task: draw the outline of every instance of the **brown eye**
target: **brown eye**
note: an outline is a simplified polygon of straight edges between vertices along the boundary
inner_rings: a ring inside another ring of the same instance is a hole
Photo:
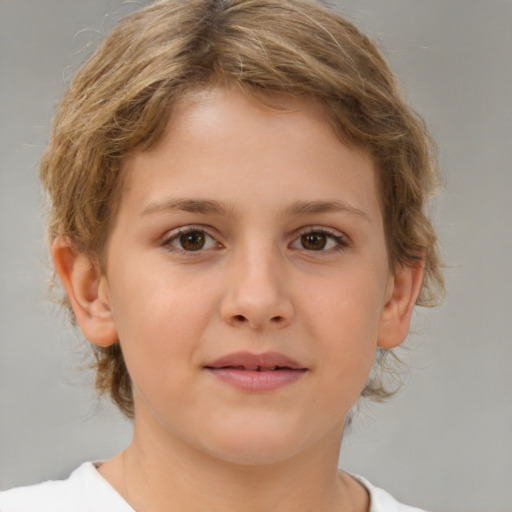
[[[179,244],[181,248],[187,251],[197,251],[203,249],[205,245],[206,240],[205,233],[200,231],[193,231],[184,233],[179,236]]]
[[[303,234],[301,237],[301,244],[303,248],[309,250],[318,251],[322,250],[326,247],[327,241],[327,235],[320,233],[313,232],[311,233]]]
[[[305,229],[290,245],[291,248],[304,251],[314,251],[327,254],[334,254],[334,252],[341,252],[350,246],[350,243],[347,237],[341,232],[325,228],[313,226],[309,229]]]
[[[222,246],[210,235],[205,230],[191,226],[189,227],[185,226],[176,233],[172,235],[166,240],[163,241],[162,245],[170,251],[183,253],[190,252],[198,252],[213,249],[220,249]]]

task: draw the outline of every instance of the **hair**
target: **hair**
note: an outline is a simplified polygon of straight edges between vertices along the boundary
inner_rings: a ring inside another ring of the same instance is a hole
[[[49,243],[59,236],[67,236],[76,249],[101,259],[122,190],[121,162],[130,151],[148,149],[160,139],[176,102],[189,93],[219,84],[233,85],[256,98],[290,95],[321,103],[330,122],[342,141],[369,154],[374,162],[383,213],[389,260],[392,269],[407,265],[424,265],[424,282],[417,305],[433,305],[443,296],[444,286],[434,230],[426,214],[426,207],[439,182],[434,145],[423,121],[405,102],[395,77],[374,43],[347,20],[320,5],[307,0],[163,0],[136,12],[121,21],[77,74],[63,98],[55,116],[51,138],[40,165],[40,178],[50,203],[47,230]],[[133,416],[132,387],[119,342],[107,347],[94,346],[97,390],[109,395],[127,417]],[[394,392],[385,385],[385,362],[393,352],[379,349],[372,374],[361,396],[381,400]],[[67,297],[63,296],[62,303],[74,317]]]

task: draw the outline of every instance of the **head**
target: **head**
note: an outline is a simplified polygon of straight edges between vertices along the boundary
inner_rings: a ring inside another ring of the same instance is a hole
[[[315,3],[301,0],[182,0],[158,2],[128,17],[120,23],[78,73],[60,104],[50,142],[41,162],[40,176],[51,203],[48,224],[49,243],[65,236],[76,252],[88,255],[100,272],[105,269],[109,240],[123,194],[125,179],[123,163],[135,151],[145,151],[156,147],[179,104],[217,86],[234,89],[269,109],[283,108],[275,98],[293,98],[318,106],[340,142],[367,155],[372,161],[383,220],[388,262],[392,273],[403,267],[422,266],[424,275],[417,305],[432,305],[439,299],[443,286],[434,231],[425,213],[427,201],[437,185],[437,167],[431,149],[431,141],[423,122],[405,102],[392,72],[374,44],[350,23]],[[106,346],[95,346],[98,388],[111,396],[123,412],[129,416],[133,414],[132,387],[120,346],[117,342]],[[362,395],[381,400],[389,394],[378,371],[367,383]],[[379,348],[374,366],[382,365],[390,351]],[[64,297],[63,302],[73,315],[69,301]]]

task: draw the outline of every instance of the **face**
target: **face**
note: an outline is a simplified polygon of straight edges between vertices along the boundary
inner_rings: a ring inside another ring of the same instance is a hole
[[[134,385],[137,427],[170,442],[180,443],[222,459],[253,464],[283,460],[322,443],[334,446],[340,442],[345,418],[365,384],[375,354],[384,316],[393,289],[372,162],[366,155],[342,144],[332,131],[319,108],[299,100],[281,99],[286,110],[269,110],[231,89],[216,88],[177,106],[163,138],[152,150],[131,154],[122,167],[127,177],[116,221],[108,245],[105,281],[111,313]]]

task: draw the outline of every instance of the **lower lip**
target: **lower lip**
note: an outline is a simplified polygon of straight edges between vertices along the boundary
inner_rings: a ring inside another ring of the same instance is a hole
[[[269,371],[258,371],[244,370],[232,368],[221,368],[217,369],[209,368],[207,370],[221,380],[239,389],[250,392],[258,392],[273,391],[287,386],[299,380],[307,371],[300,369],[295,370],[291,369],[284,369]]]

